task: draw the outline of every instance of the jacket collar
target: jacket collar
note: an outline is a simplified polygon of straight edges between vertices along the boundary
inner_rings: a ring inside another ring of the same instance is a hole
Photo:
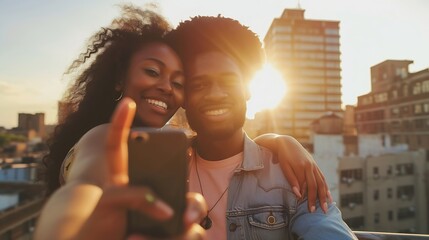
[[[263,149],[258,145],[244,133],[244,148],[243,159],[242,164],[234,171],[236,172],[247,171],[251,171],[258,170],[264,168],[263,162],[265,154],[263,154]]]

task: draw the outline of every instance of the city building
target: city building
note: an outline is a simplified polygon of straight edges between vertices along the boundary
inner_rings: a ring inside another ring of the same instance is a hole
[[[351,135],[347,133],[348,128],[342,126],[348,121],[343,121],[342,118],[331,112],[314,121],[312,125],[313,157],[317,162],[325,177],[334,200],[342,211],[343,218],[353,230],[412,233],[428,233],[427,198],[427,170],[429,165],[426,161],[426,152],[422,150],[409,151],[407,144],[400,144],[392,145],[389,136],[384,134],[373,134]],[[355,143],[355,147],[349,147]],[[356,140],[350,141],[351,137]]]
[[[409,233],[428,233],[427,201],[425,176],[427,167],[425,151],[419,150],[417,151],[409,151],[373,156],[362,157],[358,156],[341,158],[339,162],[340,182],[339,188],[340,200],[338,203],[343,215],[345,222],[354,230]]]
[[[271,121],[275,126],[275,132],[293,136],[304,145],[310,145],[310,126],[313,121],[328,111],[341,115],[341,73],[339,21],[305,19],[304,14],[304,9],[285,9],[280,18],[275,18],[272,23],[264,39],[264,44],[268,61],[281,72],[289,91],[276,110],[271,112],[270,116],[259,116],[264,121]],[[261,129],[260,133],[271,131],[268,129]]]
[[[32,235],[37,218],[45,201],[44,192],[45,186],[41,183],[36,181],[37,179],[38,164],[34,158],[26,157],[21,158],[10,158],[0,159],[0,234],[0,239],[32,239]]]
[[[359,134],[370,133],[382,133],[390,136],[393,145],[398,144],[406,144],[413,150],[421,148],[429,150],[429,69],[425,69],[411,74],[408,67],[414,61],[406,60],[387,60],[372,67],[371,68],[371,92],[367,94],[359,96],[357,106],[355,110],[357,130]]]
[[[383,144],[388,144],[399,147],[405,145],[411,150],[422,149],[426,151],[426,162],[429,163],[429,68],[414,72],[409,72],[409,65],[414,62],[410,60],[387,60],[371,67],[371,91],[364,95],[358,96],[358,103],[355,109],[355,117],[358,134],[380,134],[383,139],[389,140],[389,142],[383,140]],[[429,178],[426,176],[426,198],[429,199]],[[429,176],[429,164],[427,164],[426,174]],[[427,209],[427,218],[429,218],[429,209]]]
[[[19,113],[18,116],[18,125],[17,130],[27,132],[33,130],[35,131],[37,136],[41,138],[45,138],[45,114],[43,113],[37,113],[33,114],[25,113]]]

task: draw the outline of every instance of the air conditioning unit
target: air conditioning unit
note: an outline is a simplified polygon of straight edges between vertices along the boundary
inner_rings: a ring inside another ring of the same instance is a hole
[[[349,184],[349,185],[355,180],[352,178],[348,178],[347,180],[347,184]]]
[[[379,174],[374,174],[373,177],[375,179],[379,179],[380,175],[379,177]]]
[[[409,196],[405,194],[402,194],[401,197],[402,200],[408,200],[409,198]]]
[[[348,205],[349,208],[352,209],[356,206],[356,204],[352,202],[351,201]]]

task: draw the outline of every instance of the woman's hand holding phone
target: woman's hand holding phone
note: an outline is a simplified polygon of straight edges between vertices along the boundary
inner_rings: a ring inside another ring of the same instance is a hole
[[[135,104],[130,98],[124,98],[118,105],[112,118],[107,134],[106,155],[111,185],[103,190],[103,194],[96,208],[82,230],[81,238],[94,239],[116,236],[120,239],[124,237],[126,233],[126,216],[128,210],[134,210],[147,215],[157,220],[167,220],[173,216],[173,210],[153,193],[150,189],[143,187],[128,186],[128,136],[130,132],[130,128],[135,112]],[[178,239],[204,239],[205,235],[204,230],[198,224],[206,212],[206,205],[204,199],[200,194],[192,193],[187,193],[187,208],[183,217],[184,218],[185,232],[182,236],[177,236]],[[128,238],[135,239],[146,239],[142,236],[133,235]]]

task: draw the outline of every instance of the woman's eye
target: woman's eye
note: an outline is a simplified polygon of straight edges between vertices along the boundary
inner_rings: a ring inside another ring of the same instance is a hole
[[[145,73],[150,76],[153,77],[157,77],[159,76],[159,72],[154,69],[150,68],[146,68],[145,70],[144,68]]]

